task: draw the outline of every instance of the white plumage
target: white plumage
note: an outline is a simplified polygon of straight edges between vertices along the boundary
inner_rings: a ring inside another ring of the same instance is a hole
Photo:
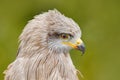
[[[81,37],[81,32],[79,26],[71,19],[66,17],[56,10],[49,10],[49,11],[39,15],[35,16],[35,18],[28,23],[20,36],[20,43],[17,57],[15,61],[9,65],[7,70],[5,72],[5,80],[78,80],[77,74],[76,71],[77,71],[74,66],[72,62],[71,58],[69,54],[69,50],[72,48],[78,49],[84,52],[84,48],[83,43],[79,38]]]

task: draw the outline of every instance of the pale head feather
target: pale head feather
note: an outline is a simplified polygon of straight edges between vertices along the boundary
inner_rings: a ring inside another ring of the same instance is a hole
[[[29,21],[29,22],[24,29],[21,35],[20,36],[20,43],[19,48],[18,55],[15,61],[9,66],[7,71],[6,72],[5,80],[77,80],[76,70],[71,60],[69,53],[70,47],[66,45],[60,43],[61,41],[61,40],[50,38],[50,35],[56,33],[54,32],[63,33],[69,33],[75,36],[74,37],[74,38],[70,41],[74,43],[75,40],[81,37],[81,32],[79,26],[70,18],[66,17],[56,10],[49,10],[49,11],[39,15],[35,16],[33,20]]]

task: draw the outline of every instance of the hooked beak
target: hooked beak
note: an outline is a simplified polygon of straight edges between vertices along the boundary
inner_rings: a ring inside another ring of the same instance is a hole
[[[85,52],[85,47],[84,43],[83,43],[79,45],[78,44],[77,49],[81,51],[83,55]]]
[[[62,42],[65,44],[72,47],[73,48],[81,51],[83,55],[85,51],[85,46],[82,40],[80,39],[78,39],[75,44],[70,42]]]

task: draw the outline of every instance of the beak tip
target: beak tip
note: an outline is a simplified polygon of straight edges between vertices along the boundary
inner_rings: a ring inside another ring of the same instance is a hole
[[[79,50],[82,52],[82,56],[85,52],[85,46],[86,45],[82,44],[78,46],[77,45],[78,50]]]

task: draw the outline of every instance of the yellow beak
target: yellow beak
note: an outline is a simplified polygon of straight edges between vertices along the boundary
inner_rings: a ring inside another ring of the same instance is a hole
[[[85,47],[83,41],[80,39],[78,39],[75,44],[74,44],[70,42],[63,42],[63,44],[67,45],[73,48],[81,51],[83,55],[85,51]]]

